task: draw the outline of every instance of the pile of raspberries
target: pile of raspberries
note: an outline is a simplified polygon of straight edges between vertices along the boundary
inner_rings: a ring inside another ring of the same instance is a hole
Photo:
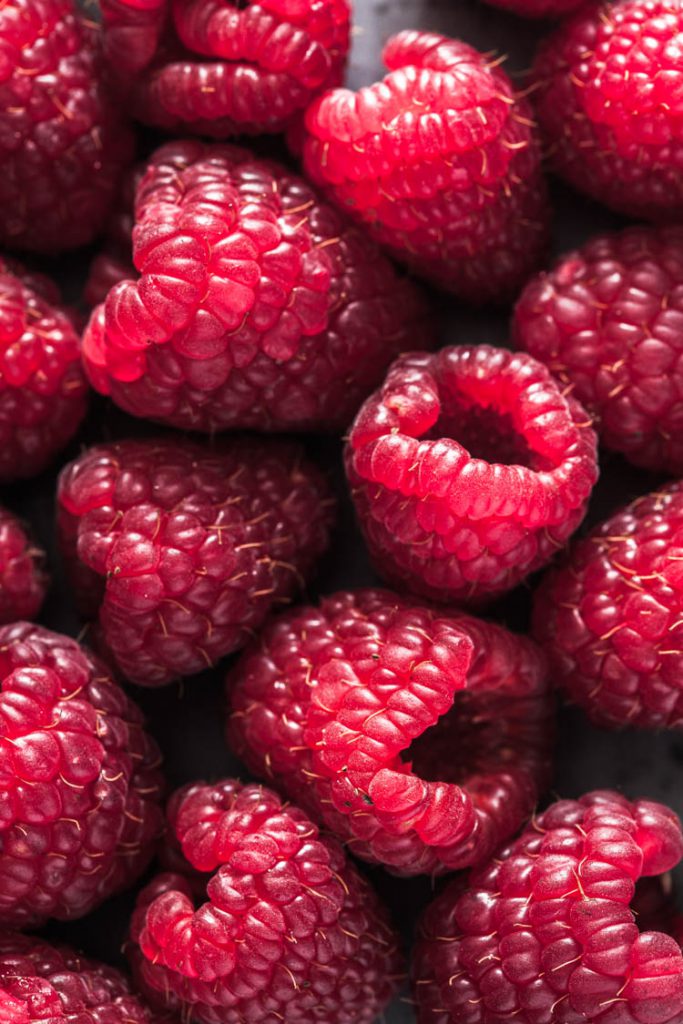
[[[453,37],[432,32],[431,8],[385,41],[382,80],[346,87],[352,44],[380,4],[344,0],[0,0],[0,1024],[683,1024],[683,907],[674,872],[683,862],[683,827],[674,807],[655,801],[653,763],[683,723],[683,0],[487,0],[507,13],[477,12],[486,52],[457,36],[457,2],[452,4]],[[606,730],[659,730],[635,792],[626,764],[608,765]],[[534,38],[537,55],[518,74],[497,54]],[[584,755],[596,766],[590,791],[572,789],[571,770]],[[558,196],[577,243],[568,253],[552,215]],[[530,31],[519,18],[556,20]]]

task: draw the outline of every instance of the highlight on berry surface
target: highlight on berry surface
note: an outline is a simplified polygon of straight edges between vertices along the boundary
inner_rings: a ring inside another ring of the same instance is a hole
[[[36,617],[43,603],[49,580],[45,568],[45,556],[43,551],[36,546],[20,519],[7,509],[0,507],[0,625],[19,620],[30,620]]]
[[[270,622],[228,675],[229,720],[228,737],[232,749],[256,775],[273,782],[343,840],[351,853],[401,875],[438,874],[466,867],[487,857],[527,819],[550,778],[550,757],[554,732],[554,708],[540,651],[530,640],[458,612],[420,606],[385,590],[344,591],[323,599],[318,607],[306,606],[286,613]]]

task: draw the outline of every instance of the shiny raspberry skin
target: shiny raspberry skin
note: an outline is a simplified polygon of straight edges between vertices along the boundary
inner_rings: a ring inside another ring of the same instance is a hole
[[[311,574],[328,543],[334,504],[325,481],[294,444],[236,439],[212,451],[180,439],[127,441],[93,447],[63,470],[58,489],[60,533],[75,583],[93,615],[99,604],[99,622],[105,647],[128,679],[141,685],[158,686],[202,670],[243,645],[273,607],[287,601]]]
[[[22,619],[32,619],[38,614],[43,602],[48,583],[48,578],[44,568],[44,554],[33,543],[21,521],[7,509],[0,507],[0,623],[7,623]]]
[[[163,820],[159,805],[161,790],[158,749],[145,730],[141,713],[112,679],[108,669],[71,639],[26,622],[0,628],[0,920],[5,927],[33,927],[50,918],[65,920],[82,916],[111,895],[132,884],[148,864]]]
[[[683,8],[678,0],[617,0],[613,3],[587,5],[542,44],[533,68],[534,101],[539,123],[549,149],[551,167],[574,187],[625,215],[648,219],[672,219],[683,213],[683,61],[677,40],[683,28]]]
[[[227,734],[232,747],[255,774],[273,781],[342,839],[353,854],[386,866],[397,874],[442,873],[483,860],[529,816],[549,776],[549,754],[553,731],[553,707],[546,682],[545,662],[533,643],[492,624],[457,613],[419,606],[382,589],[341,592],[322,600],[319,608],[308,606],[284,614],[267,627],[229,675],[228,688],[232,711]]]
[[[633,502],[571,548],[564,562],[544,579],[535,597],[534,632],[549,654],[554,677],[572,701],[578,703],[596,723],[607,726],[682,727],[683,718],[683,483],[673,483]]]
[[[363,406],[352,428],[346,454],[346,467],[358,517],[378,572],[388,580],[432,599],[480,604],[510,589],[551,558],[581,522],[597,471],[596,440],[587,415],[575,399],[564,396],[546,368],[528,355],[482,345],[447,348],[433,355],[416,352],[401,358],[393,364],[383,385]]]
[[[433,339],[426,320],[427,308],[414,286],[397,273],[375,245],[315,193],[308,184],[282,167],[235,147],[183,142],[162,147],[154,156],[137,192],[134,260],[141,277],[117,284],[93,315],[83,343],[86,368],[94,385],[128,412],[183,428],[211,432],[237,427],[263,430],[344,429],[396,354]]]
[[[367,225],[380,243],[417,272],[469,302],[504,301],[513,296],[535,267],[545,246],[548,218],[536,140],[527,101],[516,99],[512,84],[500,68],[491,66],[490,59],[463,43],[430,33],[403,32],[388,41],[383,56],[389,73],[382,82],[356,92],[341,89],[324,94],[307,112],[303,156],[305,170],[346,210]]]
[[[574,11],[583,4],[586,0],[486,0],[490,5],[526,18],[560,18]]]
[[[169,822],[172,835],[181,844],[187,874],[160,874],[141,894],[132,927],[136,976],[151,1000],[201,1024],[307,1024],[316,1020],[341,1024],[373,1024],[394,991],[402,964],[390,924],[373,891],[351,865],[337,840],[323,836],[303,811],[281,801],[274,791],[225,779],[214,785],[199,783],[180,790],[170,801]]]
[[[3,171],[0,181],[0,246],[51,254],[86,244],[94,238],[103,225],[121,173],[132,152],[131,140],[117,107],[107,97],[101,82],[95,27],[78,16],[73,0],[11,0],[0,5],[0,155]]]
[[[427,909],[413,963],[414,989],[420,1024],[493,1024],[511,1019],[522,1024],[678,1024],[683,1017],[683,956],[676,940],[660,932],[640,933],[631,906],[638,878],[667,872],[681,860],[683,845],[680,822],[670,809],[643,799],[632,803],[617,793],[603,791],[555,803],[491,862],[472,873],[467,883],[457,880]]]
[[[604,447],[621,452],[636,465],[677,475],[683,474],[683,336],[680,329],[683,316],[683,229],[679,227],[658,228],[638,227],[594,238],[581,249],[562,258],[551,271],[541,274],[527,285],[514,311],[513,332],[516,344],[547,365],[555,377],[575,395],[596,419],[595,424]]]
[[[88,389],[81,363],[79,338],[69,314],[61,305],[58,291],[47,278],[29,273],[19,266],[0,259],[0,482],[5,483],[19,478],[34,476],[45,468],[76,432],[86,411]],[[0,11],[1,18],[7,6]]]
[[[350,6],[347,0],[132,0],[100,0],[105,26],[105,50],[112,71],[137,118],[148,124],[175,132],[187,130],[221,139],[234,134],[255,134],[284,131],[323,89],[341,84],[350,43]]]

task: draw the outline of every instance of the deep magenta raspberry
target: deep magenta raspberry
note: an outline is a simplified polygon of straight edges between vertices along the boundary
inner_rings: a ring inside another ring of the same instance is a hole
[[[19,620],[35,618],[42,606],[48,584],[48,577],[44,567],[45,559],[43,551],[36,546],[20,519],[7,509],[0,507],[0,623],[4,624]]]

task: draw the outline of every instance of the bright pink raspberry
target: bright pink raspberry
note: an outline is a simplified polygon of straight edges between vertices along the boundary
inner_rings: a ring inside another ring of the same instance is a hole
[[[565,396],[544,365],[527,355],[484,346],[447,348],[433,354],[409,353],[394,363],[381,389],[367,400],[351,429],[346,458],[347,472],[360,523],[378,572],[387,579],[436,600],[481,603],[510,589],[549,560],[579,525],[597,475],[596,440],[586,413],[574,398]]]
[[[526,18],[557,18],[562,17],[580,7],[587,0],[486,0],[490,5]]]
[[[433,339],[424,302],[412,284],[397,273],[375,245],[318,196],[307,183],[280,166],[234,147],[181,141],[164,147],[155,154],[137,192],[133,258],[140,277],[119,283],[93,315],[82,344],[86,367],[93,384],[128,412],[180,427],[211,432],[240,426],[262,430],[344,429],[396,354]]]
[[[7,509],[0,507],[0,624],[35,618],[41,608],[48,584],[48,577],[44,567],[45,557],[43,552],[35,546],[21,521]]]
[[[543,273],[528,284],[515,309],[513,328],[516,344],[547,365],[555,377],[578,398],[596,419],[596,428],[605,447],[620,452],[637,465],[678,475],[683,474],[683,290],[683,227],[633,227],[619,233],[601,235],[561,259],[550,272]]]
[[[536,112],[549,149],[551,167],[577,189],[629,216],[651,219],[676,219],[683,211],[683,61],[678,40],[683,29],[683,8],[678,0],[615,0],[604,3],[589,3],[541,44],[532,75]]]
[[[471,874],[468,881],[456,880],[427,910],[414,956],[413,977],[419,1024],[494,1024],[512,1020],[521,1024],[675,1024],[683,1020],[683,956],[677,942],[668,934],[640,930],[632,908],[636,883],[641,877],[660,875],[675,866],[683,855],[683,837],[679,820],[671,809],[645,800],[630,802],[619,794],[605,791],[555,803],[492,861]]]
[[[489,57],[458,41],[429,33],[403,32],[388,41],[383,57],[389,73],[382,82],[355,92],[341,89],[324,94],[308,111],[303,149],[304,168],[343,208],[368,225],[374,236],[411,269],[470,302],[504,301],[513,296],[537,264],[546,244],[548,214],[531,111],[527,101],[517,98],[508,77]]]
[[[530,815],[549,776],[549,755],[553,733],[553,704],[547,687],[544,661],[534,644],[495,625],[456,613],[422,607],[382,589],[341,592],[323,600],[320,606],[295,609],[270,623],[228,676],[228,689],[232,710],[227,736],[234,750],[257,775],[271,780],[341,838],[355,855],[390,868],[397,874],[441,873],[465,867],[486,857]]]
[[[201,1024],[301,1024],[316,1021],[338,1024],[373,1024],[395,989],[401,966],[394,933],[373,891],[357,872],[336,840],[322,835],[302,810],[282,802],[274,791],[226,779],[213,785],[198,783],[180,790],[170,801],[169,816],[171,839],[182,847],[184,874],[160,874],[141,894],[132,926],[136,975],[151,1000]]]
[[[131,139],[117,106],[108,99],[101,82],[95,25],[78,14],[74,0],[13,0],[0,4],[0,158],[3,166],[0,181],[0,245],[15,249],[52,253],[89,243],[103,226],[121,174],[132,153]]]
[[[210,450],[180,439],[125,441],[92,447],[62,471],[58,487],[59,523],[64,550],[77,588],[91,617],[98,615],[103,643],[127,678],[141,685],[158,686],[202,670],[243,645],[273,607],[289,600],[310,575],[328,544],[334,504],[323,476],[305,460],[299,446],[280,442],[235,440]]]
[[[46,467],[76,432],[86,411],[88,390],[81,363],[79,338],[70,315],[60,304],[59,292],[53,284],[41,275],[30,274],[21,267],[0,258],[0,483],[35,475]],[[6,10],[0,7],[0,22]]]
[[[161,785],[158,748],[144,730],[142,714],[112,679],[108,669],[71,639],[26,622],[0,627],[0,919],[5,927],[33,927],[50,918],[65,920],[83,916],[108,897],[133,883],[150,861],[162,822],[160,806]]]
[[[235,134],[255,134],[284,131],[323,89],[341,84],[350,43],[350,6],[348,0],[116,0],[100,0],[105,26],[105,52],[115,79],[137,118],[148,124],[175,131],[186,130],[219,138]]]
[[[554,678],[572,701],[578,703],[594,721],[604,726],[683,727],[683,483],[677,482],[637,499],[571,548],[563,563],[544,579],[535,597],[534,631],[549,655]]]

